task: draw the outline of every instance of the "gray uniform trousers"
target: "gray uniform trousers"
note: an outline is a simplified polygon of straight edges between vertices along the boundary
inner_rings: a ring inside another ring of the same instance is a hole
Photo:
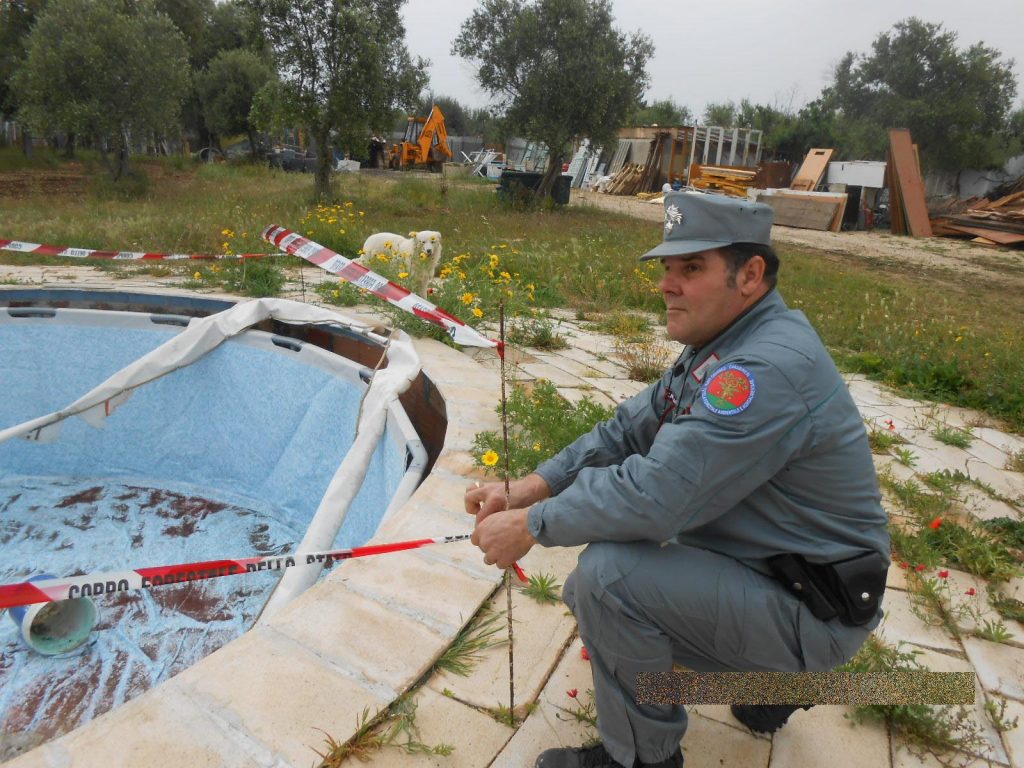
[[[590,654],[600,735],[606,749],[619,764],[632,768],[635,756],[647,764],[663,760],[675,752],[687,729],[687,714],[681,705],[638,705],[635,700],[637,672],[669,672],[674,661],[694,671],[827,671],[851,659],[879,620],[864,627],[846,627],[837,620],[823,622],[815,618],[803,604],[774,580],[724,555],[679,544],[660,545],[650,542],[595,542],[583,551],[563,590],[563,599],[577,618],[581,637]]]

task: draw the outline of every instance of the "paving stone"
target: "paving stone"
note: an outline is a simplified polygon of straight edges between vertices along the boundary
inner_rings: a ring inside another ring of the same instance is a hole
[[[247,732],[287,765],[308,765],[315,760],[314,748],[322,746],[324,731],[340,742],[347,740],[355,731],[358,718],[367,707],[371,715],[389,704],[391,699],[354,680],[348,673],[328,664],[298,643],[270,629],[257,629],[250,631],[198,664],[180,673],[175,681],[196,705],[216,712],[231,729]]]
[[[1019,505],[1024,505],[1024,474],[1000,469],[994,468],[985,463],[972,458],[967,462],[966,472],[973,478],[991,486],[998,493],[1009,498]]]
[[[947,762],[943,763],[930,754],[912,752],[910,747],[894,740],[892,746],[892,768],[948,768],[951,755],[944,756]],[[1007,764],[978,758],[972,758],[966,755],[959,754],[951,758],[955,760],[954,765],[958,768],[993,768],[997,766],[1003,766]],[[1015,764],[1014,768],[1018,768]]]
[[[885,725],[868,722],[856,726],[847,716],[853,709],[839,706],[817,706],[809,710],[795,713],[790,720],[773,738],[770,768],[791,768],[821,764],[823,755],[828,755],[828,768],[854,768],[884,766],[890,761],[889,736]]]
[[[173,755],[174,764],[198,768],[251,768],[255,766],[285,766],[270,749],[229,728],[219,727],[217,718],[182,693],[182,689],[171,681],[149,694],[122,705],[114,711],[63,737],[4,764],[12,768],[48,768],[61,765],[90,766],[109,768],[168,765],[168,755]]]
[[[568,372],[561,368],[546,362],[537,362],[539,363],[525,364],[520,366],[526,373],[535,378],[548,380],[557,386],[566,386],[570,387],[579,385],[580,377]]]
[[[526,596],[519,589],[513,589],[513,602],[515,666],[515,687],[517,703],[535,700],[550,672],[556,665],[565,646],[575,629],[575,620],[562,603],[543,605]],[[441,693],[447,688],[461,701],[486,709],[508,704],[508,647],[505,643],[478,653],[479,659],[467,678],[442,670],[431,677],[427,684],[436,692]],[[492,626],[497,629],[492,639],[499,641],[507,639],[505,611],[506,607],[506,591],[501,587],[490,600],[490,615],[501,616]]]
[[[533,765],[537,755],[548,748],[567,747],[578,747],[596,735],[596,729],[579,721],[570,713],[593,701],[588,692],[594,688],[589,664],[580,658],[581,641],[577,637],[569,646],[552,673],[537,702],[537,707],[526,719],[509,742],[497,756],[491,768],[526,768]],[[567,696],[572,689],[578,694],[575,700]]]
[[[974,667],[983,688],[987,691],[1019,700],[1024,701],[1024,650],[1009,645],[973,638],[965,638],[963,642],[968,657]]]
[[[592,378],[587,378],[583,379],[587,384],[606,394],[617,404],[645,389],[648,385],[640,382],[636,382],[626,379]]]
[[[985,756],[1003,764],[1008,764],[1008,759],[999,734],[993,726],[985,710],[986,697],[980,683],[976,678],[975,689],[975,701],[973,705],[969,704],[965,705],[971,713],[971,719],[985,747],[981,749]],[[917,659],[920,664],[931,671],[938,672],[956,672],[973,671],[968,660],[926,649],[920,649]]]
[[[977,427],[974,430],[979,439],[1003,451],[1008,454],[1021,451],[1024,451],[1024,437],[1005,433],[995,429],[987,427]]]
[[[913,613],[910,598],[907,593],[887,588],[883,604],[885,616],[876,633],[889,645],[895,645],[902,640],[926,647],[950,650],[959,650],[958,644],[944,629],[926,624]]]
[[[465,624],[494,589],[494,578],[486,579],[448,563],[425,557],[424,550],[412,550],[391,556],[354,559],[345,563],[328,577],[328,582],[341,584],[350,591],[407,615],[419,615],[436,631],[451,631],[453,635]],[[472,545],[461,545],[468,549]]]
[[[587,361],[581,361],[560,353],[553,353],[549,354],[537,354],[538,360],[544,364],[549,365],[577,378],[587,376],[591,377],[614,376],[622,374],[614,366],[594,361],[592,357]]]
[[[768,740],[754,736],[745,729],[736,728],[697,714],[692,714],[682,744],[685,763],[696,767],[705,766],[742,766],[746,768],[767,768],[773,747]]]
[[[1004,470],[1006,464],[1009,458],[1006,452],[998,448],[994,447],[983,441],[975,439],[964,450],[970,455],[983,461],[998,470]]]
[[[587,385],[586,388],[579,388],[559,387],[558,392],[570,403],[575,405],[581,402],[586,398],[598,404],[613,407],[617,405],[609,396],[598,390],[592,388]]]
[[[1007,705],[1002,717],[1010,723],[1016,718],[1018,722],[1018,727],[1001,733],[1005,749],[1010,760],[1010,764],[1016,768],[1024,768],[1024,703],[1011,700],[1007,700]]]
[[[556,357],[566,360],[570,360],[585,367],[594,369],[600,372],[600,375],[611,377],[625,376],[625,368],[619,361],[612,357],[598,358],[594,353],[574,347],[571,347],[551,354],[552,358]],[[550,355],[544,354],[537,357],[545,360]]]
[[[990,520],[1000,518],[1017,519],[1019,512],[1013,507],[1000,500],[992,498],[988,493],[978,488],[964,486],[959,490],[963,497],[962,506],[976,518],[980,520]]]

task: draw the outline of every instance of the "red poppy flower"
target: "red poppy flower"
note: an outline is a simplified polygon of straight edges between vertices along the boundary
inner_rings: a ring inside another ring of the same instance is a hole
[[[976,589],[973,587],[971,587],[964,593],[969,596],[973,596],[976,595]]]
[[[893,431],[895,430],[895,426],[893,421],[891,418],[883,422],[888,425],[888,429]]]
[[[926,566],[923,564],[920,564],[916,565],[914,570],[917,572],[921,572],[925,570]]]
[[[902,569],[908,569],[909,567],[909,563],[905,561],[901,561],[898,566]]]
[[[590,655],[587,649],[583,646],[580,653],[582,659],[586,661],[590,661]]]
[[[571,698],[576,699],[578,695],[578,689],[574,688],[568,691],[567,690],[567,695]]]
[[[949,570],[943,570],[938,572],[938,577],[944,579],[948,578],[949,574]]]
[[[940,517],[936,517],[929,523],[929,527],[934,530],[938,530],[942,523],[942,519]]]

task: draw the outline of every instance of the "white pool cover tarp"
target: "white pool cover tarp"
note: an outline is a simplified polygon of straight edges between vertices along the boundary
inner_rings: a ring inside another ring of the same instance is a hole
[[[327,324],[340,325],[364,334],[373,331],[373,325],[320,308],[287,300],[265,298],[238,304],[220,313],[192,320],[181,333],[122,369],[63,409],[24,422],[0,431],[0,443],[15,438],[47,442],[58,439],[61,421],[77,415],[94,427],[102,428],[107,418],[130,397],[135,389],[195,362],[230,338],[266,319],[296,324]],[[401,331],[392,330],[385,352],[389,364],[375,373],[361,403],[353,443],[330,483],[297,551],[328,550],[363,482],[374,451],[384,433],[389,406],[407,389],[420,370],[420,362],[409,337]],[[265,617],[316,581],[322,565],[287,571],[264,610]]]

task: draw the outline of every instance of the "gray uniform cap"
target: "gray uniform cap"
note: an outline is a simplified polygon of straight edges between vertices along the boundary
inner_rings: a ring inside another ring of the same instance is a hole
[[[665,195],[664,241],[642,256],[640,260],[686,255],[739,243],[749,243],[769,245],[773,214],[772,208],[765,204],[723,195],[692,192],[672,192]]]

